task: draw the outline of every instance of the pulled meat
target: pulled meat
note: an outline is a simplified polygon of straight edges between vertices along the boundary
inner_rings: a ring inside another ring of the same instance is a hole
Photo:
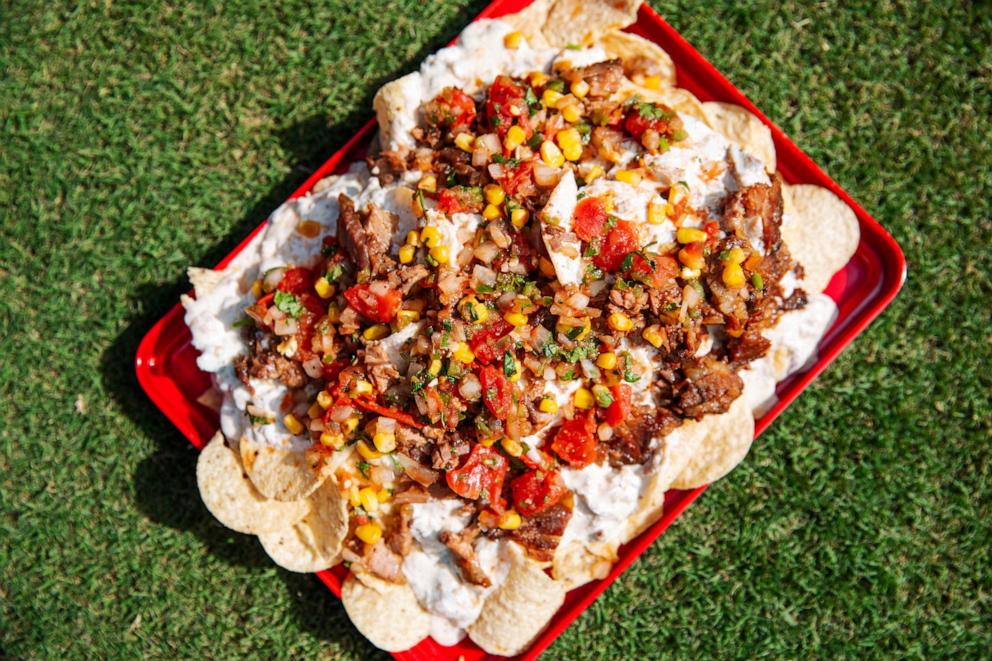
[[[430,271],[422,264],[416,264],[414,265],[402,267],[396,271],[399,281],[398,285],[403,295],[407,296],[415,286],[430,275]]]
[[[676,408],[684,417],[698,419],[708,414],[722,413],[728,410],[731,404],[743,391],[743,383],[740,377],[725,363],[708,355],[697,361],[687,364],[684,368],[687,378],[675,387]]]
[[[603,443],[607,459],[612,466],[617,467],[624,465],[641,464],[649,458],[648,446],[652,438],[665,434],[679,424],[678,420],[664,409],[653,409],[641,406],[635,406],[622,424],[614,428],[612,437]]]
[[[408,169],[407,160],[407,154],[399,152],[383,150],[375,157],[370,156],[366,158],[366,162],[371,172],[375,174],[383,184],[388,184],[394,181],[403,173]]]
[[[427,466],[431,465],[431,458],[435,444],[417,431],[406,425],[397,425],[396,432],[397,451],[409,457],[418,463]],[[411,475],[410,477],[423,484],[422,481]],[[433,480],[423,485],[428,486]]]
[[[413,538],[410,529],[410,523],[412,519],[412,505],[408,504],[403,504],[398,508],[399,510],[394,518],[387,534],[387,545],[389,549],[401,556],[406,556],[412,550]]]
[[[370,204],[360,213],[356,211],[354,204],[348,196],[342,193],[339,197],[340,210],[337,235],[347,253],[359,271],[366,271],[375,276],[384,275],[395,269],[396,263],[387,255],[398,220],[395,215]]]
[[[456,563],[466,581],[484,587],[491,587],[491,581],[479,564],[474,547],[474,541],[478,537],[480,530],[477,526],[472,525],[457,533],[449,531],[442,531],[439,536],[440,541],[447,546],[455,558]]]
[[[559,503],[537,514],[526,518],[522,526],[510,533],[510,538],[522,545],[530,557],[543,562],[551,561],[572,515],[572,509],[563,504]]]
[[[391,361],[384,347],[380,344],[369,344],[364,353],[364,361],[374,385],[379,392],[384,393],[389,388],[393,381],[399,379],[400,374]]]
[[[588,95],[593,98],[610,96],[619,89],[623,79],[624,72],[623,65],[619,58],[571,69],[563,73],[563,77],[570,83],[580,80],[585,80],[590,86]]]
[[[762,356],[767,352],[771,344],[769,340],[763,336],[756,330],[748,329],[738,338],[730,342],[728,349],[731,362],[737,364],[744,364]]]
[[[396,583],[403,583],[402,568],[402,557],[389,548],[384,540],[380,540],[374,545],[368,547],[364,560],[369,571],[385,580]]]
[[[247,354],[239,356],[235,359],[235,370],[238,377],[243,383],[248,384],[250,378],[259,379],[276,379],[289,388],[299,388],[305,385],[307,378],[301,364],[282,355],[275,351],[265,350],[256,337],[249,341]]]

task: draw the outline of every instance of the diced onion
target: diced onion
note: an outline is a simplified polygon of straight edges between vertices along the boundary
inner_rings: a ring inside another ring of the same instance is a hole
[[[470,401],[474,401],[480,398],[482,393],[481,383],[476,374],[469,373],[460,380],[458,387],[459,394],[465,399]]]
[[[491,177],[496,180],[500,179],[504,177],[504,169],[502,165],[497,163],[491,163],[488,167],[488,171]]]
[[[495,287],[497,275],[495,271],[484,266],[478,264],[473,267],[473,277],[477,282],[491,287]],[[495,248],[494,244],[488,243]]]
[[[262,285],[263,291],[268,292],[276,288],[281,281],[286,271],[286,269],[282,267],[271,269],[264,275]]]
[[[489,222],[487,228],[488,232],[497,246],[504,249],[509,247],[511,244],[511,238],[502,228],[499,222]]]
[[[584,373],[587,378],[595,380],[599,379],[600,375],[600,370],[591,360],[586,358],[580,361]]]
[[[542,162],[535,162],[533,169],[533,173],[534,179],[538,186],[546,188],[550,188],[556,185],[560,177],[560,171]]]
[[[584,309],[589,303],[589,297],[581,292],[577,292],[568,297],[566,302],[573,308],[580,310]]]
[[[291,318],[283,318],[276,321],[274,325],[274,334],[281,336],[288,336],[296,334],[298,330],[298,324],[296,320]]]
[[[396,426],[396,420],[386,416],[377,417],[376,426],[377,431],[383,433],[394,433]]]
[[[479,261],[485,264],[490,264],[498,254],[500,249],[496,244],[490,241],[487,241],[482,243],[474,249],[473,254]]]
[[[332,408],[330,416],[332,420],[339,423],[343,422],[352,416],[354,412],[354,408],[349,405],[342,405]]]
[[[612,438],[613,432],[612,427],[605,423],[601,423],[597,429],[597,435],[601,441],[608,441]]]
[[[312,378],[317,379],[322,377],[323,372],[321,359],[315,355],[302,362],[302,366],[307,375]]]

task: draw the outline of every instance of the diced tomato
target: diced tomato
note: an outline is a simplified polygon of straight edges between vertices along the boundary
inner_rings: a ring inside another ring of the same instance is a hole
[[[493,416],[500,420],[505,420],[512,405],[512,387],[504,375],[502,370],[492,365],[486,365],[480,371],[479,376],[481,384],[483,401]]]
[[[413,427],[421,425],[411,414],[388,407],[379,404],[367,397],[357,397],[353,401],[361,409],[394,419],[402,424]]]
[[[349,363],[349,361],[342,359],[337,359],[330,363],[322,363],[322,378],[327,381],[329,386],[337,381],[338,377],[341,372]]]
[[[606,423],[612,427],[620,425],[626,418],[630,411],[632,391],[630,386],[626,384],[617,384],[610,387],[613,401],[606,410],[604,418]]]
[[[578,203],[573,213],[574,233],[582,240],[588,242],[603,235],[608,216],[602,199],[594,197],[589,197],[582,200]]]
[[[624,120],[624,128],[635,138],[639,140],[645,131],[653,129],[663,136],[671,135],[677,128],[681,128],[681,123],[676,114],[664,106],[645,103],[636,103],[631,105]]]
[[[518,512],[525,516],[531,516],[539,513],[557,504],[568,491],[568,489],[558,471],[531,470],[514,479],[510,485],[513,499]]]
[[[707,241],[710,243],[714,243],[719,237],[719,223],[715,221],[710,222],[705,224],[703,228],[706,233],[708,237]]]
[[[527,134],[530,138],[531,130],[526,120],[529,116],[527,105],[524,99],[525,91],[523,87],[515,82],[508,76],[500,75],[495,80],[489,89],[488,96],[485,106],[487,120],[490,128],[495,131],[502,138],[513,124],[520,124]],[[515,107],[516,113],[510,110]]]
[[[454,188],[443,188],[438,192],[437,201],[438,209],[449,216],[458,213],[479,213],[483,207],[483,196],[481,187],[458,186]]]
[[[477,443],[461,467],[446,472],[447,485],[459,496],[471,500],[479,499],[484,504],[496,504],[500,501],[503,483],[509,467],[508,459],[495,449]]]
[[[502,355],[497,346],[497,342],[512,331],[513,326],[504,320],[500,318],[473,335],[469,341],[470,347],[475,355],[477,361],[486,366],[496,360],[497,356]]]
[[[286,271],[283,277],[277,286],[277,290],[290,293],[297,295],[308,293],[312,290],[314,280],[313,275],[309,269],[298,267]]]
[[[555,460],[550,455],[539,449],[533,448],[518,457],[526,467],[535,470],[552,470],[556,464]]]
[[[608,272],[615,272],[620,269],[624,259],[629,253],[639,249],[636,229],[634,225],[626,221],[618,220],[615,226],[611,228],[600,244],[598,253],[593,257],[593,261],[596,266]]]
[[[453,126],[469,126],[475,118],[476,114],[475,104],[472,98],[459,89],[452,87],[446,87],[431,101],[424,106],[424,115],[427,122],[435,126],[446,128]]]
[[[343,292],[348,304],[360,314],[373,321],[387,323],[393,319],[402,301],[402,295],[400,291],[389,287],[381,283],[367,283],[354,286]]]
[[[596,459],[598,440],[596,436],[596,424],[594,415],[592,411],[584,411],[575,415],[571,420],[566,420],[557,431],[551,446],[554,452],[563,460],[574,467],[579,468],[589,465]]]
[[[661,289],[679,273],[679,266],[676,259],[667,255],[650,255],[650,262],[638,253],[633,256],[630,272],[631,277],[645,284]]]
[[[511,169],[504,167],[506,173],[500,182],[507,195],[511,197],[523,198],[530,197],[536,190],[536,185],[533,179],[533,161],[526,161]]]

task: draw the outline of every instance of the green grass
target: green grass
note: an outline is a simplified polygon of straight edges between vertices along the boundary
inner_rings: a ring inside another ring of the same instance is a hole
[[[0,595],[0,657],[153,657],[366,658],[374,651],[350,626],[339,605],[314,578],[277,570],[254,541],[216,525],[197,499],[193,474],[195,453],[139,391],[131,370],[139,338],[185,289],[184,268],[215,263],[367,118],[374,89],[455,35],[483,3],[378,2],[187,3],[143,8],[125,3],[14,2],[0,9]],[[657,4],[660,11],[895,235],[907,254],[910,280],[897,300],[769,430],[740,469],[715,486],[550,648],[549,658],[799,658],[988,657],[992,649],[992,492],[990,474],[992,255],[992,17],[987,3],[808,3],[761,0],[740,8],[730,2]]]

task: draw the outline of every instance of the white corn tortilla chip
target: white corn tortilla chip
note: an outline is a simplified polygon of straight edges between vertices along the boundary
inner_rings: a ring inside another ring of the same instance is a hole
[[[609,56],[621,59],[624,65],[625,71],[629,70],[630,65],[638,63],[643,58],[653,63],[655,69],[652,73],[660,78],[663,87],[676,87],[676,68],[670,56],[659,46],[653,42],[638,35],[618,30],[612,30],[602,35],[597,42]]]
[[[342,495],[336,482],[329,478],[305,501],[308,511],[305,517],[294,524],[284,526],[276,531],[260,534],[259,539],[265,551],[279,566],[293,572],[316,572],[333,566],[339,561],[342,545],[349,528],[346,498]]]
[[[720,102],[703,102],[702,106],[710,127],[744,150],[760,159],[770,173],[776,170],[776,152],[770,129],[755,115],[743,107],[736,104]]]
[[[642,0],[555,0],[548,12],[542,31],[546,39],[552,46],[560,48],[572,44],[584,44],[593,42],[602,34],[615,29],[621,29],[636,22],[638,9]]]
[[[420,606],[409,584],[394,584],[367,574],[360,577],[350,573],[342,586],[341,600],[346,611],[356,628],[376,647],[389,652],[397,652],[409,649],[428,636],[430,631],[430,615]]]
[[[511,544],[511,566],[503,583],[487,597],[480,616],[468,629],[469,638],[489,654],[513,656],[525,650],[547,625],[565,600],[565,585],[550,578],[538,565],[527,559],[522,551]]]
[[[194,289],[196,295],[199,299],[206,295],[216,287],[218,283],[226,277],[227,273],[224,271],[217,271],[212,269],[196,267],[189,267],[187,270],[187,275]]]
[[[642,101],[662,104],[679,113],[691,116],[709,125],[708,119],[705,113],[701,102],[690,92],[682,88],[670,87],[659,90],[653,90],[631,83],[625,83],[621,88],[621,98],[628,99],[636,95]]]
[[[384,147],[392,145],[396,142],[401,144],[408,139],[407,135],[415,126],[418,108],[409,108],[410,99],[420,99],[419,87],[421,83],[420,72],[414,72],[387,83],[380,88],[373,99],[373,107],[376,114],[379,127],[379,143]]]
[[[256,534],[277,530],[302,519],[309,509],[305,501],[278,501],[265,498],[253,485],[245,474],[237,453],[226,444],[223,435],[219,432],[205,445],[198,458],[196,470],[197,483],[201,498],[212,515],[226,527],[245,534]]]
[[[618,558],[616,544],[595,541],[587,543],[580,540],[572,540],[567,543],[559,546],[555,553],[552,570],[555,581],[561,583],[566,591],[579,587],[591,581],[605,578],[609,573]]]
[[[741,395],[734,401],[726,412],[718,415],[707,416],[698,422],[701,437],[694,438],[688,449],[688,461],[669,487],[678,489],[692,489],[712,482],[724,476],[745,458],[753,441],[754,433],[754,418],[746,396]]]
[[[308,495],[318,488],[327,476],[322,465],[311,465],[312,458],[303,450],[277,448],[243,437],[240,442],[240,449],[243,466],[255,487],[266,497],[284,501],[298,500]]]
[[[535,0],[519,12],[503,16],[499,19],[509,24],[526,38],[530,47],[545,47],[549,46],[542,30],[552,5],[552,0]]]
[[[795,260],[801,264],[805,272],[803,280],[804,288],[813,293],[823,292],[836,272],[843,268],[855,253],[860,240],[860,230],[856,216],[851,208],[828,189],[815,185],[799,184],[795,185],[783,185],[783,198],[785,215],[782,228],[782,236]]]

